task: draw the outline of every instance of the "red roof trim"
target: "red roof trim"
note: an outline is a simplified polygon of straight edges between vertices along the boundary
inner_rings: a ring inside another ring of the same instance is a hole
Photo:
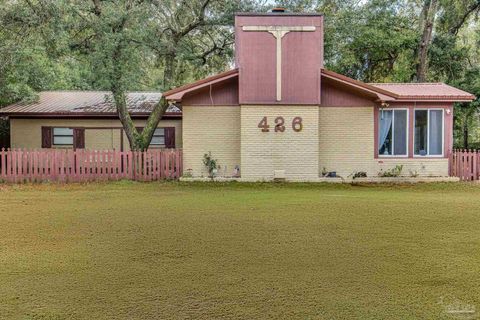
[[[197,90],[211,84],[216,83],[238,76],[238,69],[235,69],[208,77],[197,81],[168,91],[163,94],[167,100],[171,100],[180,101],[185,93]]]

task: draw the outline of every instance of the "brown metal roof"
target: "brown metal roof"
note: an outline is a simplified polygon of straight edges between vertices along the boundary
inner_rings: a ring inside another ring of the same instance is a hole
[[[113,101],[111,92],[105,91],[47,91],[40,92],[38,101],[32,102],[19,102],[0,109],[0,115],[30,115],[39,114],[90,115],[105,115],[116,114],[116,108]],[[161,98],[162,94],[158,92],[131,92],[127,94],[127,104],[129,112],[133,115],[145,115],[150,113]],[[181,115],[181,111],[175,106],[172,106],[167,109],[166,116],[173,115]]]
[[[404,99],[407,100],[426,100],[430,99],[435,100],[444,100],[467,101],[475,100],[475,96],[469,93],[443,83],[371,83],[370,85],[381,89],[386,90],[398,95],[397,99],[400,100]]]

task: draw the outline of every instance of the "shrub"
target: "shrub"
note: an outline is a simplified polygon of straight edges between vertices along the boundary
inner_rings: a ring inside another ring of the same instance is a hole
[[[212,158],[211,152],[207,153],[209,154],[204,154],[204,157],[203,162],[207,169],[209,174],[209,176],[212,180],[214,177],[214,175],[217,170],[218,165],[217,164],[217,160]]]
[[[367,177],[367,173],[363,171],[356,171],[354,172],[348,176],[351,177],[353,178],[351,179],[361,178],[365,178]]]
[[[399,177],[401,174],[403,169],[403,165],[397,165],[395,167],[385,171],[381,170],[378,174],[378,176],[383,177]]]

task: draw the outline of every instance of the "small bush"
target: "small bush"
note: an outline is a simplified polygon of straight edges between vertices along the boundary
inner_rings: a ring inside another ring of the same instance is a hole
[[[383,171],[382,169],[378,174],[378,176],[383,177],[399,177],[401,174],[403,170],[403,165],[398,165],[393,168]]]
[[[361,178],[365,178],[367,177],[367,173],[363,171],[356,171],[354,172],[348,176],[351,177],[353,178],[351,179]]]
[[[217,160],[212,158],[211,152],[207,153],[209,154],[204,154],[203,164],[204,162],[204,164],[207,168],[209,175],[210,178],[213,179],[218,166],[217,164]]]

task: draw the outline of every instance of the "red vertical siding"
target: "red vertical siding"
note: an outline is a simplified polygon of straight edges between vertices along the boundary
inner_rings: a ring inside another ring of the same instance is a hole
[[[208,106],[213,105],[218,105],[222,106],[229,105],[239,105],[238,92],[238,77],[224,81],[220,83],[214,84],[210,87],[203,88],[190,94],[185,95],[182,100],[182,104],[186,106],[200,105],[204,105]]]
[[[371,106],[375,104],[372,98],[368,98],[358,93],[352,92],[352,88],[343,88],[333,84],[328,83],[324,80],[322,84],[321,91],[321,106],[336,107],[344,107]]]
[[[320,104],[320,71],[323,65],[323,17],[319,15],[273,15],[237,15],[235,21],[236,49],[236,63],[240,73],[239,78],[239,104],[253,104],[257,103],[268,104]],[[276,102],[276,38],[267,31],[254,32],[241,30],[243,26],[315,26],[316,30],[312,32],[289,32],[282,38],[282,98],[281,102]]]

